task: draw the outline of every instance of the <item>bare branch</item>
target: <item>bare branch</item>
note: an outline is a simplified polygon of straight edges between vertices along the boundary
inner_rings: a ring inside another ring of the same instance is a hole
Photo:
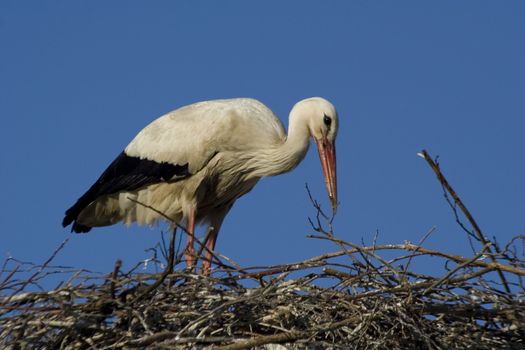
[[[486,247],[489,242],[483,234],[479,226],[473,217],[470,212],[463,203],[460,198],[448,182],[444,175],[442,173],[438,165],[430,156],[426,150],[421,151],[422,156],[427,162],[436,175],[439,181],[446,190],[452,197],[454,199],[454,203],[459,206],[461,210],[465,216],[472,226],[475,232],[477,237],[482,244]],[[502,271],[498,270],[499,275],[506,292],[510,294],[511,292],[505,277]],[[490,257],[495,263],[496,261],[495,257],[492,254],[490,247],[489,248]],[[498,249],[495,248],[497,253],[499,253]]]

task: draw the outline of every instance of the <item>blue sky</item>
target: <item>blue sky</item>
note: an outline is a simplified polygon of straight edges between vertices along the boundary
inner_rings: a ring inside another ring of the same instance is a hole
[[[2,184],[0,254],[41,263],[70,232],[60,226],[64,211],[85,191],[142,127],[166,112],[189,103],[216,98],[253,97],[265,102],[286,124],[291,105],[305,97],[322,96],[332,101],[339,110],[340,128],[337,142],[340,209],[335,221],[335,235],[345,240],[370,243],[377,230],[379,243],[417,242],[433,225],[437,228],[425,245],[457,254],[470,254],[464,234],[456,225],[432,171],[416,153],[424,148],[441,159],[442,168],[487,235],[494,235],[502,242],[525,231],[525,165],[523,153],[525,146],[525,3],[520,1],[443,1],[439,2],[345,1],[199,1],[110,1],[1,1],[0,6],[0,114],[2,123],[0,180]],[[313,146],[303,163],[292,173],[262,180],[253,191],[238,201],[224,223],[216,249],[243,265],[266,265],[296,261],[337,249],[331,245],[304,237],[311,232],[307,217],[314,215],[303,186],[307,181],[315,197],[329,208],[318,157]],[[74,236],[55,262],[107,272],[119,257],[128,267],[150,255],[143,250],[158,243],[161,229],[117,225]]]

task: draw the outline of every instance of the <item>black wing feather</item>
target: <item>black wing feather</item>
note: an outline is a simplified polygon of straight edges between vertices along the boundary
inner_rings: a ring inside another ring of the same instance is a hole
[[[84,195],[80,197],[74,205],[66,211],[62,224],[65,227],[73,222],[72,231],[79,233],[82,232],[87,232],[92,228],[80,224],[76,222],[77,218],[81,211],[98,198],[102,196],[117,193],[121,191],[132,191],[149,184],[172,180],[174,177],[183,178],[189,175],[188,164],[182,165],[177,165],[129,156],[123,151],[108,167],[102,174],[98,180],[92,185]]]

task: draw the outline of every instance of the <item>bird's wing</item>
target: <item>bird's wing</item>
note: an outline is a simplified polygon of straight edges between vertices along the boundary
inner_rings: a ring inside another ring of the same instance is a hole
[[[251,148],[264,147],[266,143],[276,143],[285,137],[284,130],[278,118],[264,105],[258,101],[251,99],[231,99],[229,100],[217,100],[202,102],[180,108],[161,117],[145,127],[125,149],[126,155],[162,162],[181,165],[188,164],[189,173],[193,174],[202,168],[215,153],[222,151],[246,150]]]
[[[94,184],[77,201],[73,206],[66,211],[63,221],[64,227],[75,221],[82,210],[99,197],[123,191],[132,191],[146,185],[153,183],[184,178],[189,175],[188,170],[188,165],[175,165],[167,163],[160,163],[153,161],[129,156],[123,151],[119,155],[108,167]],[[73,229],[77,232],[85,232],[89,231],[88,227],[84,228],[74,224]]]

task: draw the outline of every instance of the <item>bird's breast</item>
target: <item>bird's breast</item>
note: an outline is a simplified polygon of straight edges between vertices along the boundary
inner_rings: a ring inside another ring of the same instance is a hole
[[[201,174],[202,178],[200,188],[197,192],[201,192],[199,201],[203,207],[215,207],[223,205],[228,205],[251,190],[260,178],[250,176],[251,172],[246,166],[246,161],[242,159],[241,155],[236,152],[225,152],[219,154],[210,161]]]

